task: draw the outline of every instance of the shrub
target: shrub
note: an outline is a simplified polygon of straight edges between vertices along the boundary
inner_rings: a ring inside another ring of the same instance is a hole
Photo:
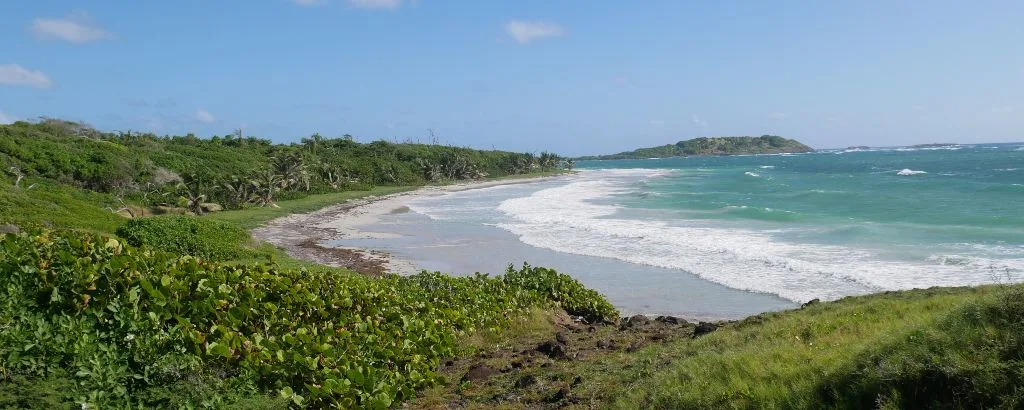
[[[543,298],[551,301],[571,315],[583,316],[589,321],[610,321],[617,320],[619,314],[612,304],[608,302],[604,296],[593,290],[587,288],[578,281],[567,275],[559,273],[555,270],[539,267],[533,267],[526,264],[518,271],[510,264],[503,280],[514,286],[536,292]]]
[[[246,252],[242,245],[249,240],[249,235],[245,230],[226,222],[184,215],[169,215],[136,219],[129,221],[118,228],[116,234],[134,246],[147,246],[160,250],[183,255],[190,255],[217,261],[236,259],[244,256]]]
[[[300,406],[387,408],[440,381],[436,371],[442,358],[457,355],[461,336],[479,329],[497,327],[532,308],[590,295],[553,271],[526,267],[510,280],[484,275],[457,279],[428,271],[410,278],[392,277],[373,279],[356,275],[278,269],[272,265],[223,265],[152,250],[139,251],[116,239],[66,232],[0,236],[0,375],[20,380],[61,380],[60,374],[75,379],[66,395],[45,398],[60,401],[69,396],[91,407],[163,407],[192,402],[220,408],[235,402],[233,398],[258,397],[266,391]],[[534,289],[572,289],[554,300]],[[24,398],[5,399],[0,388],[0,399],[23,404]]]

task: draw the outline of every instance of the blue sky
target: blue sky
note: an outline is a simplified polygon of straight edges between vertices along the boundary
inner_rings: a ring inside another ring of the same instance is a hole
[[[317,132],[330,137],[349,133],[361,140],[428,140],[431,129],[442,143],[530,151],[551,150],[565,154],[608,153],[702,136],[776,134],[802,140],[818,148],[939,142],[1004,142],[1024,140],[1024,2],[955,2],[637,1],[252,0],[248,1],[99,2],[33,0],[0,4],[0,122],[45,116],[82,120],[104,130],[152,131],[161,134],[223,135],[240,126],[249,134],[286,142]]]

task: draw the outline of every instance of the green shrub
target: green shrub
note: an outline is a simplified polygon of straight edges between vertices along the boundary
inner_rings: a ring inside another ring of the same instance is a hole
[[[521,288],[537,292],[542,298],[552,301],[571,315],[583,316],[589,321],[613,321],[618,319],[619,313],[605,297],[596,291],[587,288],[578,281],[567,275],[559,273],[552,269],[534,267],[524,264],[523,268],[516,270],[511,264],[508,268],[504,278],[505,282]]]
[[[457,278],[426,272],[409,278],[393,277],[378,279],[327,272],[283,270],[271,265],[220,265],[190,257],[149,250],[140,251],[112,238],[69,232],[43,232],[34,236],[26,233],[0,237],[0,375],[21,380],[62,380],[60,374],[75,379],[65,394],[46,398],[49,402],[70,396],[92,407],[165,407],[188,402],[220,407],[269,393],[301,406],[387,408],[413,396],[416,391],[441,381],[436,371],[442,358],[459,354],[461,336],[480,329],[495,329],[532,308],[575,299],[587,293],[568,285],[574,297],[537,289],[563,289],[568,281],[552,271],[529,267],[513,274],[514,281],[485,275]]]
[[[116,234],[134,246],[147,246],[160,250],[183,255],[190,255],[217,261],[236,259],[245,255],[245,250],[242,246],[249,238],[249,234],[244,230],[232,224],[220,221],[184,215],[169,215],[130,220],[118,228]]]

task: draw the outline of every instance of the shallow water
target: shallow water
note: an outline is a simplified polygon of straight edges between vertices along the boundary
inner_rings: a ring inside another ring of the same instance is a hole
[[[1020,144],[988,145],[934,149],[841,150],[802,155],[682,158],[634,161],[597,161],[580,164],[581,174],[537,183],[479,189],[414,200],[407,205],[412,212],[389,215],[367,230],[398,233],[399,239],[341,242],[345,245],[384,249],[429,269],[460,273],[499,272],[509,263],[526,262],[557,268],[600,290],[627,312],[684,314],[693,317],[738,317],[762,311],[785,308],[813,298],[831,299],[886,290],[1023,281],[1024,269],[1024,154]]]

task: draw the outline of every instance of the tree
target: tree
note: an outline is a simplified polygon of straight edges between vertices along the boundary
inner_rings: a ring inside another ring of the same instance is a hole
[[[270,170],[266,170],[250,180],[253,191],[253,202],[261,206],[265,206],[278,207],[274,202],[276,193],[280,190],[283,184],[283,178],[279,175]]]

